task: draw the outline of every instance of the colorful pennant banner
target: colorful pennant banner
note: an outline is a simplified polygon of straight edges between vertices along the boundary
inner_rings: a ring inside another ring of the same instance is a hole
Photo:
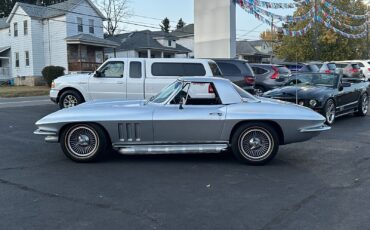
[[[325,25],[328,29],[332,29],[334,32],[339,34],[344,37],[348,38],[355,39],[363,38],[367,36],[367,30],[363,31],[362,33],[356,34],[350,34],[342,31],[338,29],[333,26],[328,22],[323,19],[322,17],[318,16],[317,15],[316,19],[319,23],[320,22]]]
[[[337,19],[336,19],[326,12],[320,7],[318,7],[319,12],[323,15],[323,17],[331,21],[336,23],[338,25],[347,29],[352,30],[365,30],[367,27],[367,23],[366,21],[361,25],[356,26],[348,25],[344,23],[343,23]]]
[[[365,15],[357,15],[351,14],[345,11],[339,9],[335,6],[333,5],[329,2],[325,0],[322,0],[322,5],[323,3],[325,7],[326,7],[331,11],[335,13],[338,13],[354,19],[366,19],[367,17],[366,13]]]

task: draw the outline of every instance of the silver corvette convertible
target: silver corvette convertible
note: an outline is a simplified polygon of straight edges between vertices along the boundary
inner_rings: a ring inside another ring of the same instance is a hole
[[[151,154],[174,153],[216,153],[231,149],[237,159],[250,164],[263,164],[273,159],[278,151],[279,145],[305,141],[317,135],[321,132],[329,129],[324,123],[324,117],[308,108],[290,103],[269,99],[256,98],[229,81],[221,78],[207,77],[193,78],[181,78],[161,91],[158,95],[146,101],[102,101],[90,102],[71,108],[58,111],[47,116],[36,122],[38,128],[34,134],[44,135],[46,142],[59,142],[66,156],[75,161],[84,162],[96,160],[111,148],[122,154]]]

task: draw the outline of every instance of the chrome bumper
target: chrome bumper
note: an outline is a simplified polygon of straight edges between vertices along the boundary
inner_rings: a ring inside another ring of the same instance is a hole
[[[315,126],[303,128],[299,130],[302,133],[317,132],[326,131],[331,129],[332,128],[326,125],[321,125],[319,126]]]
[[[58,132],[45,130],[39,129],[38,129],[33,132],[33,133],[37,135],[41,135],[46,136],[45,138],[45,142],[52,143],[58,143],[59,141],[59,139],[57,133]]]

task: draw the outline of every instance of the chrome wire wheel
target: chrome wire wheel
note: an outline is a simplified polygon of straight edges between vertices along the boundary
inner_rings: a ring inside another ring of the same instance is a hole
[[[362,98],[362,102],[361,106],[362,112],[363,114],[367,114],[369,105],[369,99],[367,95],[368,94],[364,94],[362,97],[364,98]]]
[[[87,126],[83,125],[73,127],[66,136],[65,140],[68,151],[76,157],[79,158],[87,158],[93,155],[98,151],[99,147],[99,139],[98,135],[95,130]]]
[[[334,122],[336,114],[336,110],[334,102],[331,100],[330,99],[327,103],[326,107],[325,116],[326,120],[328,124],[332,124]]]
[[[269,132],[262,128],[257,127],[248,129],[240,136],[239,141],[239,149],[242,155],[246,158],[253,161],[260,161],[268,157],[272,152],[274,148],[274,143],[273,138]]]
[[[74,95],[69,94],[67,95],[66,95],[63,101],[63,104],[64,108],[68,108],[76,106],[78,104],[78,100],[77,99]]]

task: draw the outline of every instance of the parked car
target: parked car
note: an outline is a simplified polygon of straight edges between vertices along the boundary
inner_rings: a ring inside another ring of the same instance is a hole
[[[340,61],[342,62],[335,62],[336,66],[343,75],[343,77],[350,78],[357,78],[359,79],[364,78],[363,72],[362,71],[358,63],[352,62],[344,62]]]
[[[307,63],[310,64],[314,64],[315,65],[320,69],[324,63],[320,61],[311,61]]]
[[[366,80],[370,79],[370,60],[352,60],[347,62],[353,62],[358,63],[358,64],[360,67],[363,73],[365,78],[366,78]]]
[[[370,90],[369,82],[359,80],[347,79],[338,74],[330,74],[318,73],[310,74],[307,73],[299,75],[299,84],[290,83],[292,85],[287,86],[267,92],[262,96],[269,98],[277,99],[290,102],[296,103],[300,105],[308,107],[322,114],[326,118],[326,122],[328,125],[332,125],[337,117],[351,113],[355,113],[360,116],[366,116],[368,111]]]
[[[317,64],[313,63],[309,63],[305,64],[302,64],[302,67],[297,71],[298,73],[303,72],[310,72],[314,73],[315,72],[319,72],[320,70],[320,69]]]
[[[237,85],[250,93],[254,94],[255,78],[254,72],[250,66],[247,61],[243,60],[231,59],[212,59],[216,62],[220,69],[222,73],[224,78],[228,79]]]
[[[53,81],[50,92],[50,97],[52,101],[59,104],[60,108],[66,108],[75,106],[84,102],[100,99],[147,99],[155,95],[164,87],[175,81],[178,77],[185,76],[221,76],[222,74],[215,62],[211,60],[201,59],[152,59],[130,58],[112,58],[103,63],[95,73],[90,74],[68,75],[57,78]]]
[[[304,65],[304,63],[296,62],[278,62],[280,63],[276,63],[274,64],[279,65],[287,67],[291,72],[291,73],[298,72]]]
[[[278,151],[279,145],[283,145],[307,140],[330,128],[324,125],[325,118],[312,110],[299,106],[268,99],[256,98],[226,79],[210,77],[184,77],[171,84],[154,97],[146,101],[112,101],[90,102],[68,109],[58,111],[47,116],[36,122],[38,128],[34,134],[44,135],[47,142],[60,142],[62,149],[66,156],[75,161],[84,162],[95,160],[111,148],[118,150],[122,154],[192,153],[208,152],[215,153],[231,148],[237,159],[250,164],[264,164],[273,159]],[[212,99],[205,99],[196,95],[190,96],[188,93],[191,88],[202,83],[212,89],[208,92],[213,95]]]
[[[330,74],[331,73],[338,73],[336,64],[333,62],[324,62],[319,72]]]
[[[277,88],[282,86],[288,82],[291,76],[291,71],[284,66],[280,65],[268,64],[259,64],[251,63],[250,66],[251,66],[256,77],[255,90],[255,94],[257,95],[261,95],[265,92],[272,89]]]

